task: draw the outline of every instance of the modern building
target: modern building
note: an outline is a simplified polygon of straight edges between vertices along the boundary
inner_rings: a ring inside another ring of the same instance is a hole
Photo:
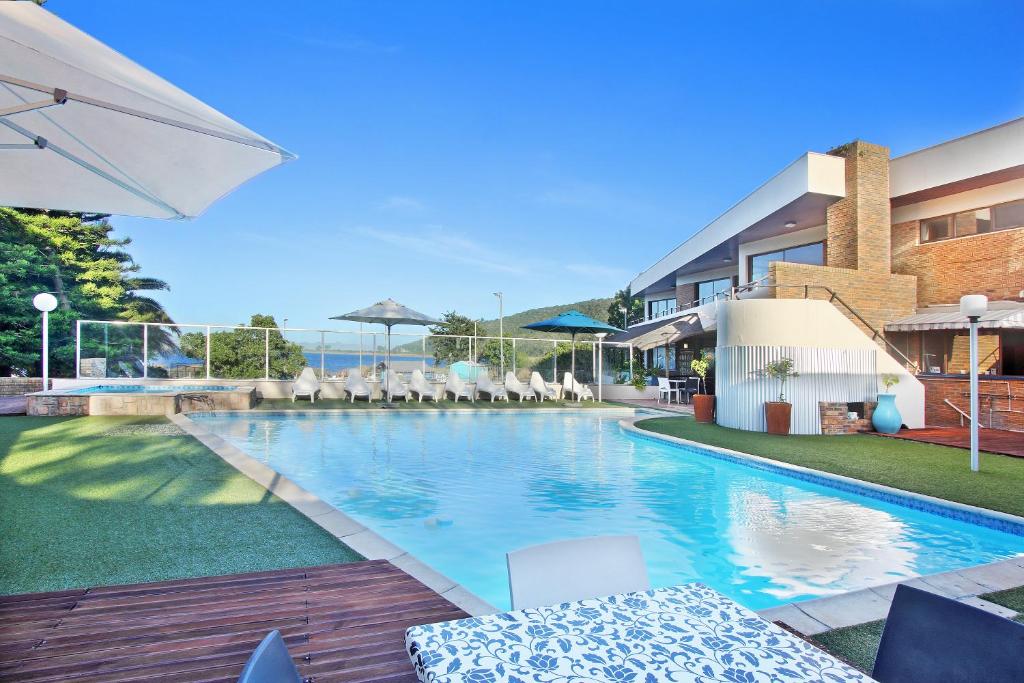
[[[899,401],[908,426],[960,424],[966,409],[967,320],[958,313],[959,298],[965,294],[986,294],[992,305],[981,321],[982,421],[985,426],[1024,429],[1024,118],[894,158],[885,146],[857,140],[825,153],[806,152],[701,230],[656,261],[629,284],[633,295],[643,299],[645,316],[615,338],[645,349],[647,365],[671,374],[686,374],[694,352],[705,347],[718,349],[719,418],[737,402],[735,381],[726,392],[722,372],[732,347],[867,348],[878,349],[877,371],[904,371]],[[811,304],[812,300],[829,302],[825,308]],[[784,305],[778,302],[798,300],[809,303]],[[919,381],[924,390],[911,397]],[[803,431],[821,429],[808,423]]]

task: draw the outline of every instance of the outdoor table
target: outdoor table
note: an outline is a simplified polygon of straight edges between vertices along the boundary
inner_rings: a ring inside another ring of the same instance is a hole
[[[685,388],[687,381],[686,379],[669,379],[668,382],[672,390],[677,396],[677,403],[683,403],[683,397],[685,393]],[[671,402],[671,393],[668,401]]]
[[[705,585],[696,583],[661,589],[413,627],[406,632],[406,645],[417,674],[422,683],[564,683],[568,681],[608,681],[617,683],[698,682],[718,681],[736,683],[808,681],[865,682],[873,680],[794,635],[768,622]]]

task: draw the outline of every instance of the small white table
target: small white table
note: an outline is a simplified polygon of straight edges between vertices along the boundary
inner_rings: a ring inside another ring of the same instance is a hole
[[[692,584],[414,627],[406,632],[406,645],[419,679],[424,683],[566,683],[576,681],[608,681],[614,683],[804,682],[865,683],[873,680],[802,639],[766,621],[707,586]]]

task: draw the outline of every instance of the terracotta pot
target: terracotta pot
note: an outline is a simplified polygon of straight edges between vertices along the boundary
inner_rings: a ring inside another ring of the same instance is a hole
[[[767,430],[768,434],[787,435],[790,433],[792,405],[787,402],[765,402],[765,411]]]
[[[715,395],[696,394],[692,398],[694,410],[694,415],[697,422],[706,423],[714,423],[714,417]]]

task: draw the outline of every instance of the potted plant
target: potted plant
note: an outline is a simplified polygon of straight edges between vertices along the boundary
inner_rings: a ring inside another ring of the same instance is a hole
[[[872,415],[872,425],[879,433],[892,434],[898,432],[902,425],[902,417],[895,403],[895,394],[890,393],[890,389],[901,381],[897,374],[882,374],[880,379],[886,390],[877,396],[877,405]]]
[[[707,375],[712,366],[714,359],[713,354],[703,351],[690,362],[691,369],[700,379],[704,390],[693,396],[694,415],[697,422],[710,423],[714,422],[715,395],[703,393],[707,387],[706,381]]]
[[[770,401],[765,403],[765,412],[767,432],[771,434],[786,435],[790,434],[792,405],[785,400],[785,389],[788,379],[799,376],[794,366],[794,362],[791,358],[786,357],[767,363],[761,372],[763,376],[779,381],[779,393],[777,401]]]

